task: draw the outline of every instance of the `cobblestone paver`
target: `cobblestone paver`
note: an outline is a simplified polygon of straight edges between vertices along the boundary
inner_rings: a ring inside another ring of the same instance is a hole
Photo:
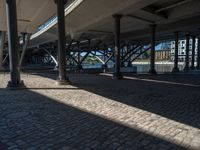
[[[40,149],[43,150],[51,149],[60,150],[91,150],[89,149],[99,150],[181,150],[185,149],[200,150],[200,89],[199,85],[200,80],[200,76],[191,76],[189,79],[184,76],[175,77],[171,76],[167,77],[168,82],[164,83],[160,82],[154,82],[154,80],[163,81],[167,76],[159,76],[150,80],[146,80],[147,76],[141,76],[127,77],[126,80],[118,81],[113,81],[109,76],[91,75],[70,75],[71,85],[63,86],[57,86],[54,79],[57,77],[53,74],[29,75],[25,74],[21,76],[29,89],[19,90],[8,90],[4,89],[9,78],[8,74],[0,75],[1,90],[0,91],[0,150],[8,149],[13,150],[21,149],[34,150]]]

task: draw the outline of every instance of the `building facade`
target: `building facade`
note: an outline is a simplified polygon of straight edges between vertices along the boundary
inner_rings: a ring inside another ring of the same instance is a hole
[[[171,50],[169,49],[161,49],[163,50],[156,51],[155,54],[155,59],[158,60],[170,60],[171,56]]]
[[[186,53],[186,40],[179,40],[178,49],[179,61],[185,61]],[[171,60],[174,61],[175,45],[175,41],[172,41],[171,44]],[[189,44],[189,55],[190,55],[189,59],[191,60],[192,50],[193,44],[192,46],[193,41],[194,40],[190,39]],[[195,42],[195,60],[196,62],[197,54],[198,44],[198,40],[196,37]]]
[[[165,60],[170,60],[171,58],[171,42],[167,41],[166,41],[162,43],[160,43],[160,44],[156,46],[155,57],[155,58],[158,62],[160,59],[160,61]]]

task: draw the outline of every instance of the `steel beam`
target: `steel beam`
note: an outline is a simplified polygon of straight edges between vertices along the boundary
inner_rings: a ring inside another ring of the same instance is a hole
[[[13,88],[24,87],[23,80],[22,82],[20,78],[19,61],[19,51],[18,47],[19,43],[18,39],[17,22],[17,13],[16,4],[16,0],[6,0],[6,4],[7,20],[8,36],[9,52],[10,68],[10,72],[11,78],[9,82],[8,83],[7,87],[9,88]]]
[[[122,79],[123,77],[120,70],[120,41],[121,41],[120,37],[121,23],[121,19],[122,15],[115,15],[113,16],[115,20],[115,71],[113,75],[113,79]]]
[[[66,0],[55,0],[55,1],[57,5],[57,9],[58,23],[58,57],[59,69],[58,84],[64,85],[62,84],[68,84],[69,82],[69,80],[66,73],[66,54],[65,47],[66,43],[65,36],[65,11],[64,7]]]
[[[139,45],[135,47],[127,53],[127,54],[123,59],[123,63],[127,62],[125,61],[130,61],[132,64],[131,59],[131,57],[135,54],[136,54],[137,51],[143,47],[144,46],[139,46]]]
[[[153,75],[157,74],[155,68],[155,40],[156,26],[155,24],[151,25],[150,24],[151,32],[151,53],[150,68],[149,73]]]
[[[105,62],[106,66],[107,64],[110,60],[111,60],[114,55],[114,53],[112,53]]]
[[[72,56],[70,54],[70,57],[73,61],[74,62],[78,65],[78,61]]]
[[[77,54],[78,52],[78,58],[77,62],[78,60],[78,65],[77,66],[78,70],[82,70],[83,68],[81,64],[82,64],[81,61],[81,54],[80,50],[81,52],[80,46],[80,42],[77,43],[78,50]]]
[[[151,46],[145,49],[143,50],[145,51],[143,51],[139,54],[133,59],[130,61],[132,62],[136,60],[138,58],[143,54],[151,49]]]
[[[97,57],[96,53],[91,52],[91,54],[95,57],[103,64],[105,64],[104,60],[102,60],[98,55]]]
[[[175,34],[175,47],[174,60],[174,67],[172,71],[172,72],[177,73],[175,72],[179,72],[178,61],[178,59],[179,55],[178,57],[179,43],[179,32],[177,31],[173,34]]]
[[[24,59],[24,58],[27,48],[28,45],[31,37],[31,34],[27,34],[25,35],[27,36],[23,35],[23,47],[21,56],[19,64],[20,70]],[[24,33],[23,32],[23,34],[24,34]]]
[[[48,54],[55,64],[56,65],[55,68],[58,66],[58,63],[55,57],[44,47],[39,47],[43,50]]]
[[[127,52],[128,54],[129,52],[128,57],[131,57],[127,60],[128,62],[127,68],[128,67],[132,67],[131,56],[130,51],[131,53],[131,47],[127,45]]]
[[[109,59],[110,57],[110,59],[108,60],[112,60],[113,62],[116,61],[112,58],[114,55],[111,57],[111,59],[110,56],[110,55],[104,53],[99,50],[100,51],[96,51],[99,53],[103,55],[105,54]]]
[[[192,39],[192,52],[191,65],[191,70],[194,70],[195,68],[195,54],[196,42],[196,38],[193,34]]]
[[[27,33],[23,32],[22,34],[21,32],[22,38],[22,43],[23,41],[22,45],[25,45],[26,39],[26,37]]]
[[[190,52],[189,46],[190,42],[189,44],[190,39],[190,35],[188,34],[186,34],[186,53],[185,62],[185,66],[184,71],[189,71],[189,50]]]
[[[87,52],[85,56],[84,56],[80,62],[82,64],[89,55],[91,50],[91,40],[88,40],[88,48],[89,52]]]

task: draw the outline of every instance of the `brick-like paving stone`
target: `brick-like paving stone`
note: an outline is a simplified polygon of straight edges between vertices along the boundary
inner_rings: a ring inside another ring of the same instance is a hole
[[[0,81],[0,150],[9,149],[13,150],[20,149],[35,150],[39,149],[44,150],[50,149],[67,150],[110,150],[181,150],[185,149],[200,150],[200,76],[176,75],[149,76],[141,75],[128,76],[123,81],[115,81],[106,75],[70,75],[71,85],[59,86],[55,84],[56,74],[23,74],[22,78],[28,88],[21,90],[11,90],[5,89],[9,76],[8,74],[0,74]]]

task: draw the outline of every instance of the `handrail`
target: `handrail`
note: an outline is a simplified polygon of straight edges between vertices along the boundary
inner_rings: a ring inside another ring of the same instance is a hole
[[[48,30],[49,29],[55,25],[56,25],[57,21],[57,16],[55,15],[53,16],[49,19],[48,20],[48,21],[43,24],[44,25],[39,26],[37,31],[33,34],[32,33],[31,40],[37,37]],[[81,3],[82,3],[83,0],[71,0],[70,3],[68,3],[65,7],[65,16],[69,14],[73,9]]]
[[[47,21],[40,26],[39,26],[37,31],[39,31],[47,27],[52,23],[57,20],[57,16],[55,15],[54,15],[47,20],[49,21]],[[72,0],[66,4],[65,9],[66,9],[76,0]]]

